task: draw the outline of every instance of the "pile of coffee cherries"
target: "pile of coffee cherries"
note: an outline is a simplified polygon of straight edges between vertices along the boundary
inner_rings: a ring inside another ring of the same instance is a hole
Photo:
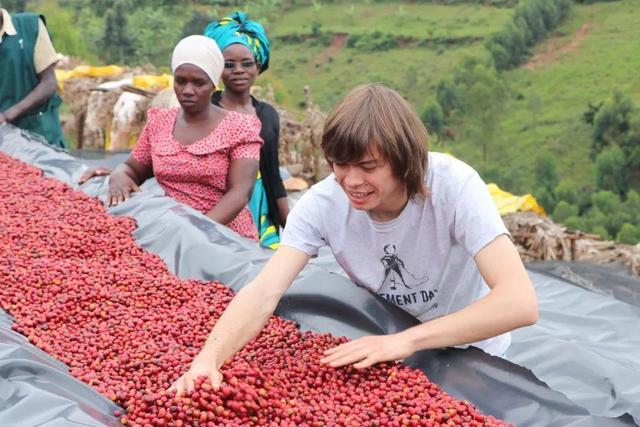
[[[193,391],[177,396],[167,388],[187,369],[234,293],[222,284],[180,279],[169,272],[160,258],[141,249],[131,236],[136,224],[129,218],[109,216],[100,202],[55,180],[44,178],[40,170],[0,153],[0,306],[14,317],[14,329],[27,337],[30,342],[68,365],[72,374],[124,408],[116,413],[122,424],[133,426],[216,426],[221,425],[324,426],[328,425],[399,426],[492,426],[506,423],[480,413],[472,404],[451,398],[419,370],[388,362],[360,372],[350,367],[335,369],[318,363],[323,351],[347,340],[329,335],[300,331],[293,322],[272,316],[261,334],[222,366],[223,385],[215,390],[207,379],[199,378]]]

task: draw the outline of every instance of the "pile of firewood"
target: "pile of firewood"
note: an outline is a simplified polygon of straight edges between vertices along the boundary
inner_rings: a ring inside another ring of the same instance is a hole
[[[329,175],[331,171],[322,153],[320,146],[326,114],[318,106],[314,104],[309,86],[304,87],[306,109],[302,121],[296,120],[291,113],[276,104],[272,88],[269,84],[266,88],[256,86],[252,88],[252,94],[258,98],[270,104],[277,110],[280,120],[280,136],[279,157],[281,165],[285,166],[294,176],[299,176],[311,183],[317,182]]]
[[[613,241],[602,241],[600,236],[572,230],[555,223],[548,218],[529,212],[519,212],[506,215],[502,218],[511,234],[521,256],[524,261],[558,260],[575,261],[585,261],[598,264],[619,263],[624,265],[635,275],[640,275],[640,244],[635,246],[617,243]]]

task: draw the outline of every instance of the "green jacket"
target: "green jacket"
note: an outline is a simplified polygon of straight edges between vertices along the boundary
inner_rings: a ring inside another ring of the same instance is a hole
[[[16,29],[17,34],[12,36],[5,34],[0,45],[0,111],[4,111],[17,103],[29,94],[39,83],[33,60],[35,44],[38,34],[40,16],[32,13],[21,13],[12,15],[12,21]],[[58,110],[62,101],[56,92],[52,97],[43,104],[27,112],[15,120],[13,124],[21,128],[40,134],[52,145],[65,148],[65,144],[59,118]]]

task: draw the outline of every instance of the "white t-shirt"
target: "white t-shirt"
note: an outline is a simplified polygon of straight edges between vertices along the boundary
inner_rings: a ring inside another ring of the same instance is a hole
[[[397,218],[387,222],[375,222],[367,212],[352,208],[345,193],[332,175],[313,186],[296,204],[288,217],[281,244],[298,249],[312,256],[323,246],[328,245],[339,264],[354,282],[376,293],[424,322],[460,310],[489,293],[489,288],[480,275],[473,258],[481,249],[500,235],[508,233],[485,184],[474,169],[453,157],[439,153],[429,153],[426,184],[431,193],[426,199],[410,200]],[[473,344],[488,353],[502,356],[511,342],[509,333]]]

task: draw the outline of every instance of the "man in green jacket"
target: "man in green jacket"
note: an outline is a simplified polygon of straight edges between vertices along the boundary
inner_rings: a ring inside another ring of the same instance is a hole
[[[57,55],[53,46],[42,16],[31,13],[22,13],[11,15],[4,9],[0,9],[0,125],[9,122],[20,128],[42,135],[52,146],[65,147],[58,111],[61,100],[57,94],[57,83],[55,73]]]

